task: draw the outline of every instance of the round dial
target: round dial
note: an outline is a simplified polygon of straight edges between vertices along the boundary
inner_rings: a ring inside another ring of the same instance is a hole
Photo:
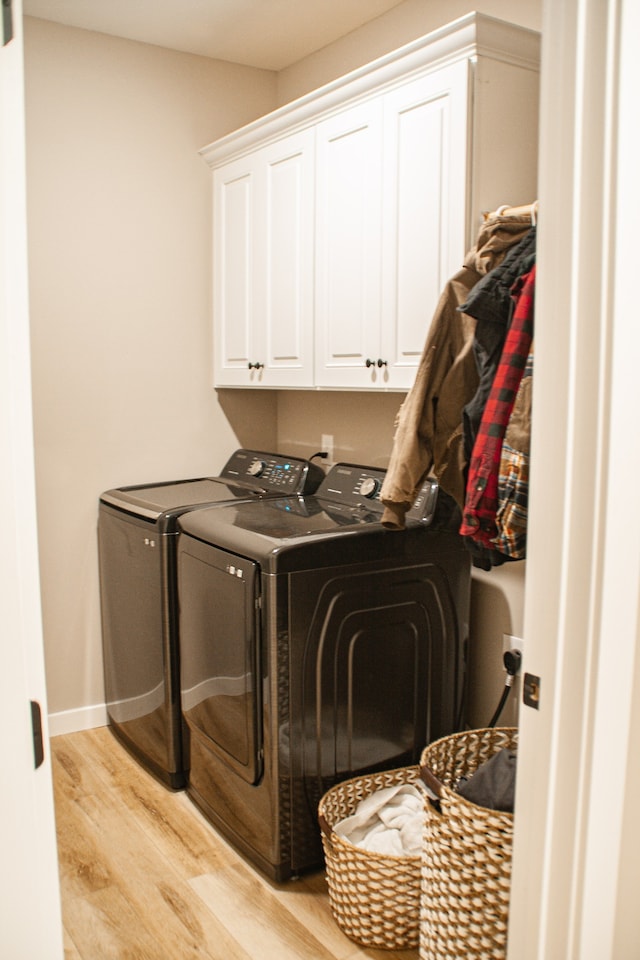
[[[251,463],[248,469],[249,475],[255,477],[259,477],[263,472],[265,468],[265,462],[257,459]]]
[[[360,483],[360,494],[367,498],[373,498],[376,494],[379,488],[379,482],[375,478],[367,477]]]

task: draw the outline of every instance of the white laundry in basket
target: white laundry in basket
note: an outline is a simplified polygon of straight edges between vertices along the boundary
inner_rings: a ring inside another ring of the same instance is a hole
[[[422,794],[419,788],[411,784],[401,784],[375,791],[361,801],[352,815],[334,825],[334,832],[351,843],[369,851],[391,856],[418,856],[421,851],[424,814]]]

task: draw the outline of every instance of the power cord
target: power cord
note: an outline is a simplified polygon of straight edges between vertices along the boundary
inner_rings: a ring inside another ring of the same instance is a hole
[[[505,686],[495,712],[487,727],[491,728],[494,727],[505,705],[514,682],[515,677],[518,673],[520,669],[522,657],[520,651],[516,649],[510,649],[504,653],[503,662],[507,675],[505,679]]]

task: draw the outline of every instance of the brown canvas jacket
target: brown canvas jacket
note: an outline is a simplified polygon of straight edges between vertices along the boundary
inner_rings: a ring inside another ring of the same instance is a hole
[[[473,351],[473,339],[476,320],[457,310],[466,300],[471,290],[484,275],[501,263],[509,249],[522,238],[532,225],[529,215],[516,217],[498,216],[487,218],[480,228],[475,246],[466,255],[462,269],[450,279],[443,290],[430,326],[414,383],[396,415],[393,449],[381,493],[384,509],[382,521],[386,527],[404,529],[406,512],[411,508],[424,477],[434,476],[443,490],[452,496],[462,508],[465,498],[464,481],[465,469],[462,439],[462,410],[474,395],[478,385],[478,376]]]

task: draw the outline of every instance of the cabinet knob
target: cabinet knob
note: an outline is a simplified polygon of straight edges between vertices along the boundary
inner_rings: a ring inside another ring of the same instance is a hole
[[[248,364],[248,368],[249,370],[254,369],[258,370],[264,367],[264,364],[260,362],[249,362]]]
[[[386,367],[389,363],[385,360],[380,359],[382,358],[378,358],[377,363],[378,368]]]
[[[365,363],[367,368],[369,368],[375,365],[375,361],[369,358],[365,360]]]

